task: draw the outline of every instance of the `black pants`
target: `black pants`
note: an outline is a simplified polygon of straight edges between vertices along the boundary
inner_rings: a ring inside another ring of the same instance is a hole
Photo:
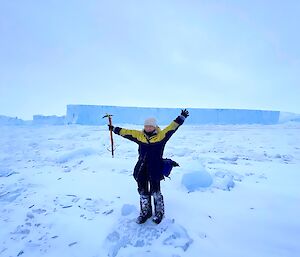
[[[153,181],[149,179],[148,173],[146,169],[143,169],[139,175],[137,182],[138,187],[138,191],[140,195],[151,195],[156,192],[160,192],[160,180],[156,181]]]

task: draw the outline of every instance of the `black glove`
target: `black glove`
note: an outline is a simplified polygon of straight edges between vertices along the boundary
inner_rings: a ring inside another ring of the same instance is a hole
[[[108,125],[110,131],[113,131],[114,130],[114,126],[110,125]]]
[[[181,115],[185,117],[186,119],[189,115],[189,114],[188,110],[184,109],[185,110],[181,110]]]

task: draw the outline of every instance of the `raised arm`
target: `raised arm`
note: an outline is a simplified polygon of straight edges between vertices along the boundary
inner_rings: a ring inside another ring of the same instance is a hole
[[[185,109],[181,111],[181,115],[180,115],[173,121],[164,129],[163,128],[162,133],[164,133],[165,137],[165,139],[167,142],[170,138],[184,122],[187,117],[189,116],[189,112]]]

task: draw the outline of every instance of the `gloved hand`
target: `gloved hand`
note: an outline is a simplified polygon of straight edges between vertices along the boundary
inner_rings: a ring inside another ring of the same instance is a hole
[[[110,125],[108,125],[110,131],[113,131],[114,130],[114,126]]]
[[[185,117],[186,119],[189,115],[189,114],[188,110],[184,109],[185,110],[181,110],[181,115]]]

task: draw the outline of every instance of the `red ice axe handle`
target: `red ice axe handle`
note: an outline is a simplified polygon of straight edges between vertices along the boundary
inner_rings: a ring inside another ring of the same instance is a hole
[[[112,158],[114,158],[114,144],[112,130],[108,130],[110,131],[110,135],[111,145]],[[103,118],[108,118],[109,125],[112,126],[112,115],[108,114],[107,113],[104,117],[103,115]]]

